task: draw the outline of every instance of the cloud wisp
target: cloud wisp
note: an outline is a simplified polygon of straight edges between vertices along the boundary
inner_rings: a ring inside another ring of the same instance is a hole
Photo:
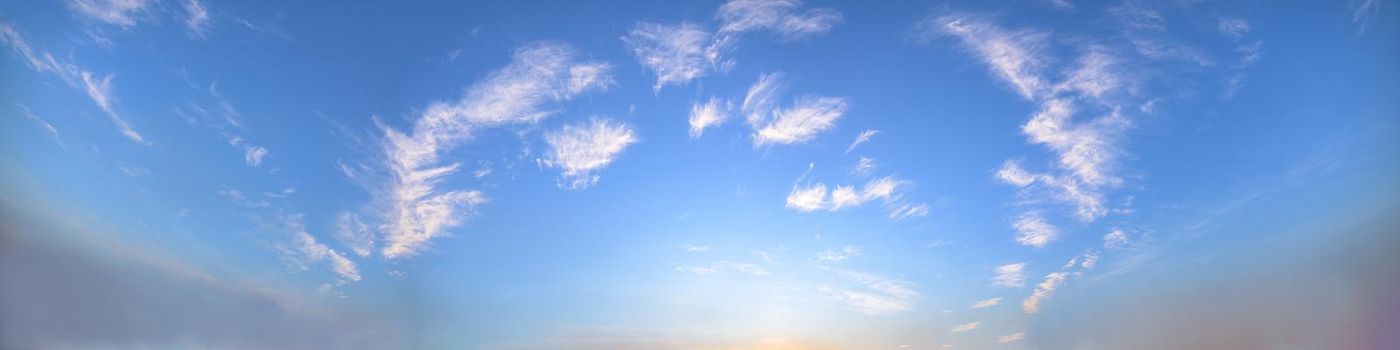
[[[438,186],[445,176],[455,173],[461,165],[457,163],[443,163],[442,154],[464,143],[477,130],[504,126],[535,123],[557,113],[555,105],[585,93],[607,89],[613,84],[609,64],[593,61],[579,61],[572,47],[557,43],[545,42],[527,45],[514,51],[510,63],[470,87],[459,101],[433,103],[424,111],[407,133],[386,127],[383,146],[390,179],[379,194],[385,208],[381,254],[388,258],[408,257],[419,252],[432,240],[445,234],[447,229],[456,225],[477,206],[487,201],[485,194],[477,190],[442,189]],[[569,163],[565,172],[592,170],[582,163]],[[611,135],[613,124],[602,124]]]
[[[0,23],[0,42],[6,43],[12,50],[23,58],[30,68],[40,73],[53,75],[71,87],[84,92],[111,121],[118,129],[121,134],[133,142],[145,145],[151,145],[141,134],[134,130],[130,123],[117,112],[112,104],[116,99],[112,92],[111,82],[114,75],[110,74],[100,77],[70,62],[62,62],[55,58],[49,52],[35,51],[12,26],[7,23]]]
[[[549,146],[549,154],[542,164],[561,169],[563,180],[561,187],[571,189],[582,189],[596,184],[600,178],[593,173],[607,166],[629,146],[639,141],[635,133],[628,125],[602,118],[595,117],[584,123],[572,124],[544,136]]]

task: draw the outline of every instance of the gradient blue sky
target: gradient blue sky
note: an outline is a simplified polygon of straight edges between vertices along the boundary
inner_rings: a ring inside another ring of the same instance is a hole
[[[365,1],[67,0],[0,2],[0,200],[0,346],[26,348],[104,347],[614,349],[637,348],[989,348],[1002,349],[1241,348],[1386,348],[1400,343],[1391,330],[1400,320],[1400,220],[1400,17],[1383,0],[1258,2],[1106,1],[835,2],[814,0],[475,2]]]

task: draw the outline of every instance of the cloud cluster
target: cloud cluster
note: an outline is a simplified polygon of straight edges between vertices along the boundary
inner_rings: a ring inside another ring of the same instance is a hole
[[[766,145],[805,143],[815,138],[817,134],[832,128],[837,120],[842,117],[848,108],[848,104],[844,98],[834,97],[803,97],[795,99],[790,107],[784,108],[779,106],[779,99],[785,86],[784,74],[780,72],[762,74],[757,82],[748,89],[741,107],[747,122],[754,131],[752,137],[755,148]]]
[[[903,199],[903,192],[912,184],[906,181],[889,176],[870,180],[858,190],[853,185],[839,185],[828,191],[826,184],[818,183],[807,185],[794,185],[786,200],[785,207],[802,212],[828,211],[833,212],[859,207],[870,201],[879,200],[885,204],[889,218],[896,221],[912,217],[927,216],[929,209],[927,205],[920,203],[912,203]]]
[[[511,62],[470,87],[459,101],[434,103],[425,110],[407,133],[386,127],[383,148],[391,178],[382,197],[389,211],[385,218],[382,255],[389,258],[410,256],[420,251],[433,239],[445,234],[444,230],[458,224],[473,208],[488,200],[482,192],[474,190],[449,190],[437,188],[443,178],[459,170],[460,163],[443,163],[440,158],[447,151],[465,142],[476,130],[510,125],[535,123],[558,112],[553,105],[588,92],[602,90],[613,84],[609,64],[593,61],[579,61],[573,49],[563,44],[546,42],[527,45],[514,51]],[[578,153],[565,149],[563,158],[555,159],[566,173],[592,170],[599,158],[580,159],[575,163],[572,155],[590,155],[586,149]],[[612,124],[602,123],[600,128],[608,135],[618,134]],[[563,141],[576,139],[564,136]]]
[[[825,33],[841,21],[841,14],[831,9],[823,8],[801,10],[802,4],[795,0],[731,0],[722,5],[715,16],[720,28],[713,33],[700,25],[688,23],[671,25],[646,22],[638,22],[622,40],[641,64],[654,72],[658,76],[653,88],[656,92],[668,85],[682,85],[716,71],[726,71],[735,64],[734,60],[727,57],[730,50],[744,33],[763,31],[775,33],[782,39],[793,40],[816,34]]]

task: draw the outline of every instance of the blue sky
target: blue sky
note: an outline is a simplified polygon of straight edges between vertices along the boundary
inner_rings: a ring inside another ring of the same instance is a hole
[[[0,200],[0,343],[16,347],[449,348],[517,349],[940,348],[1040,349],[1201,348],[1383,348],[1400,342],[1387,328],[1400,313],[1397,226],[1400,166],[1400,20],[1383,0],[1320,2],[1067,1],[851,2],[778,0],[563,2],[279,2],[192,0],[69,0],[0,3]]]

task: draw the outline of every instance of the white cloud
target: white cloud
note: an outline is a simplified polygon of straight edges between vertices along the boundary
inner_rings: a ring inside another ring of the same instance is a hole
[[[826,8],[809,9],[805,11],[798,10],[802,4],[796,0],[730,0],[721,6],[716,16],[722,23],[720,33],[732,34],[760,30],[769,30],[786,39],[797,39],[810,35],[828,32],[833,27],[842,20],[842,15],[834,10]]]
[[[960,39],[965,47],[990,67],[997,76],[1007,82],[1026,99],[1033,100],[1042,95],[1050,84],[1042,78],[1042,71],[1047,64],[1042,57],[1047,57],[1043,51],[1048,42],[1048,34],[1030,31],[1008,31],[980,17],[968,15],[945,15],[926,20],[922,25],[924,37],[948,35]]]
[[[869,141],[872,137],[878,134],[880,131],[872,129],[868,129],[863,131],[858,134],[856,139],[849,145],[845,152],[848,154],[852,151],[858,146],[864,143]]]
[[[831,196],[830,211],[838,211],[847,207],[853,207],[861,205],[865,201],[860,194],[856,192],[853,186],[838,186],[833,190],[831,192]]]
[[[186,0],[184,4],[184,8],[188,16],[185,21],[187,32],[190,36],[197,38],[201,38],[206,35],[210,27],[210,16],[206,5],[197,0]]]
[[[259,166],[263,159],[267,155],[268,151],[265,147],[252,146],[248,146],[245,150],[245,162],[250,166],[255,167]]]
[[[755,264],[726,261],[717,261],[712,263],[704,265],[686,266],[676,267],[675,270],[681,272],[686,272],[698,275],[710,275],[729,271],[742,273],[754,276],[765,276],[770,273],[767,269]]]
[[[1249,32],[1251,28],[1249,22],[1242,19],[1223,17],[1218,20],[1218,29],[1224,34],[1234,39],[1239,39]]]
[[[746,122],[752,127],[756,129],[767,119],[769,115],[777,106],[779,96],[785,87],[784,74],[779,72],[761,74],[758,81],[747,90],[741,109],[746,116]]]
[[[996,276],[994,277],[992,285],[1000,287],[1022,287],[1024,284],[1025,263],[1011,263],[1001,265],[996,268]]]
[[[658,77],[652,89],[658,91],[666,85],[687,83],[692,80],[706,75],[714,68],[719,56],[719,48],[710,44],[711,34],[696,25],[685,23],[673,26],[646,22],[639,22],[622,40],[642,64],[652,70]]]
[[[636,134],[628,125],[602,118],[595,117],[586,122],[568,125],[559,130],[546,134],[545,139],[550,147],[549,156],[543,161],[548,166],[560,168],[566,183],[564,187],[572,189],[586,188],[596,183],[600,178],[593,173],[607,166],[629,146],[637,142]]]
[[[1016,241],[1020,244],[1026,246],[1040,248],[1059,237],[1058,229],[1047,223],[1037,213],[1031,212],[1023,214],[1013,225],[1017,232]]]
[[[690,252],[704,252],[709,250],[710,248],[709,246],[697,245],[687,245],[683,247],[683,251]]]
[[[931,209],[925,204],[918,204],[906,203],[893,208],[889,212],[888,217],[893,220],[898,221],[913,217],[922,217],[927,215]]]
[[[1004,182],[1019,187],[1025,187],[1033,184],[1038,177],[1038,175],[1028,172],[1020,167],[1019,162],[1014,160],[1006,160],[997,173],[997,177]]]
[[[861,156],[852,171],[856,175],[865,176],[870,174],[876,166],[875,162],[873,159]]]
[[[113,75],[107,75],[101,78],[95,78],[92,73],[68,62],[60,62],[47,52],[36,53],[14,28],[6,23],[0,23],[0,42],[5,42],[17,53],[24,58],[26,63],[35,71],[41,73],[52,74],[72,87],[83,91],[109,118],[118,128],[119,133],[137,143],[150,145],[132,126],[113,109],[112,102],[115,98],[111,92],[111,81]]]
[[[253,200],[246,197],[242,192],[237,190],[226,189],[218,191],[218,194],[227,198],[234,203],[240,206],[252,208],[265,208],[271,206],[271,203],[265,200]]]
[[[817,290],[837,300],[845,303],[855,308],[861,313],[874,316],[881,315],[886,315],[913,309],[913,302],[919,295],[912,283],[905,281],[860,272],[837,270],[835,272],[851,283],[841,287],[821,286]]]
[[[794,186],[786,200],[786,207],[790,208],[803,212],[811,212],[825,208],[827,189],[825,185],[820,183],[805,188]]]
[[[956,326],[950,330],[950,333],[959,333],[966,332],[977,329],[981,322],[971,322]]]
[[[372,254],[376,243],[373,230],[356,215],[347,212],[341,214],[336,223],[337,235],[342,244],[348,246],[350,250],[360,257],[368,257]]]
[[[1018,332],[1004,335],[999,337],[996,341],[998,343],[1007,343],[1019,341],[1023,339],[1025,335],[1025,332]]]
[[[999,304],[1001,298],[989,298],[991,299],[982,300],[975,303],[970,308],[982,308],[994,306]]]
[[[1048,100],[1042,107],[1021,129],[1032,142],[1046,145],[1058,154],[1060,165],[1074,174],[1077,180],[1091,186],[1110,185],[1117,184],[1120,180],[1112,175],[1110,166],[1119,152],[1111,139],[1113,131],[1125,122],[1111,115],[1092,124],[1072,124],[1069,117],[1074,113],[1072,105],[1068,100]]]
[[[1377,16],[1380,11],[1380,7],[1382,0],[1351,0],[1348,5],[1352,15],[1352,21],[1358,25],[1357,32],[1359,34],[1364,33],[1368,24]]]
[[[136,16],[154,2],[145,0],[69,0],[68,8],[87,18],[122,27],[129,27],[136,24]]]
[[[1116,227],[1103,236],[1104,247],[1112,249],[1120,248],[1126,245],[1128,241],[1127,234],[1122,230],[1117,228]]]
[[[1055,272],[1047,275],[1045,279],[1038,285],[1032,295],[1023,301],[1023,310],[1027,313],[1037,313],[1040,309],[1040,303],[1051,295],[1057,287],[1063,283],[1067,276],[1066,272]]]
[[[716,98],[712,98],[703,104],[697,103],[692,105],[691,111],[689,117],[689,132],[690,138],[695,139],[701,137],[705,129],[723,124],[729,117],[731,107],[727,101],[722,101]]]
[[[21,110],[21,114],[27,118],[43,127],[45,132],[50,139],[62,146],[63,144],[59,136],[59,132],[53,125],[43,118],[36,115],[25,106],[23,105],[16,105]]]
[[[852,246],[846,246],[839,250],[827,250],[817,253],[817,259],[821,261],[834,262],[841,262],[861,255],[861,251],[858,247]]]
[[[769,144],[790,144],[803,143],[811,140],[819,133],[833,127],[835,123],[845,112],[848,106],[844,98],[822,97],[797,99],[791,108],[774,110],[772,114],[772,120],[754,132],[754,146],[761,146]]]
[[[1091,269],[1095,267],[1099,259],[1098,253],[1091,250],[1085,253],[1082,258],[1082,262],[1080,263],[1080,267],[1084,269]]]
[[[509,125],[534,123],[558,112],[552,105],[573,98],[586,92],[604,89],[613,84],[607,63],[577,61],[573,49],[565,45],[547,42],[528,45],[514,51],[511,63],[470,87],[462,99],[451,103],[441,102],[432,104],[422,114],[409,134],[387,129],[384,147],[392,181],[381,196],[390,210],[385,216],[383,256],[391,258],[411,256],[424,248],[432,239],[446,234],[443,230],[455,226],[465,215],[461,211],[471,209],[487,200],[480,191],[437,189],[437,185],[444,176],[454,173],[459,167],[458,163],[441,164],[439,157],[441,153],[464,142],[477,129]]]

